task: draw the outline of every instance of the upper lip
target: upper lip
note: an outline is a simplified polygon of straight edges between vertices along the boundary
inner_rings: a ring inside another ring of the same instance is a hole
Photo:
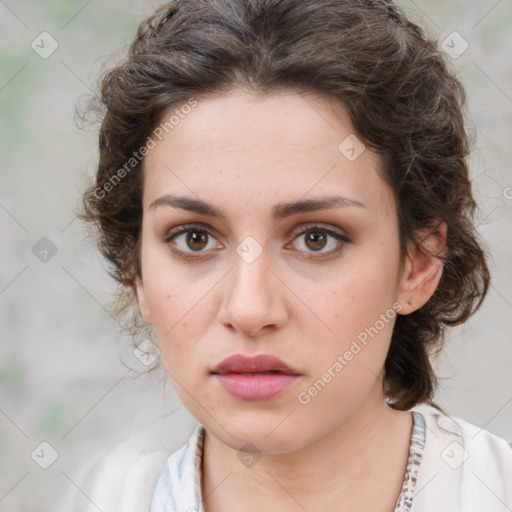
[[[225,358],[213,369],[211,373],[221,374],[224,373],[246,373],[267,372],[273,370],[282,373],[300,375],[299,371],[289,366],[282,360],[271,354],[261,354],[253,356],[246,355],[238,353]]]

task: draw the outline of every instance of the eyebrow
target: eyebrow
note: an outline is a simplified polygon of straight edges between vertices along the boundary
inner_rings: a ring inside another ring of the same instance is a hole
[[[364,204],[358,201],[337,195],[331,195],[318,198],[284,203],[280,203],[274,206],[272,216],[274,220],[280,220],[291,216],[297,214],[329,209],[337,207],[353,207],[368,208]],[[155,199],[149,206],[150,211],[162,206],[168,206],[178,208],[202,215],[214,217],[225,221],[227,217],[226,213],[221,209],[211,204],[200,199],[190,197],[171,195],[167,194]]]

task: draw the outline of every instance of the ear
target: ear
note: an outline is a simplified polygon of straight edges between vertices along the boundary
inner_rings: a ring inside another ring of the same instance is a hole
[[[136,276],[135,281],[135,287],[137,299],[142,316],[144,320],[147,324],[152,324],[151,316],[146,300],[143,282],[141,276]]]
[[[441,222],[432,228],[416,231],[420,247],[411,242],[410,247],[399,284],[397,301],[402,305],[399,314],[406,315],[422,307],[433,295],[441,279],[443,270],[443,261],[434,256],[429,255],[423,248],[427,249],[438,255],[445,255],[447,232],[447,226],[445,222]]]

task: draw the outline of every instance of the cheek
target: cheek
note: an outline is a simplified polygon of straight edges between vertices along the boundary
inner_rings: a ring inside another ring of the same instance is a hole
[[[319,310],[322,316],[331,313],[325,319],[333,333],[308,348],[308,359],[311,371],[300,390],[302,394],[298,399],[301,404],[308,404],[310,414],[314,409],[314,417],[324,414],[329,415],[334,403],[340,415],[346,414],[358,406],[378,383],[388,351],[396,316],[396,310],[392,308],[393,301],[378,293],[379,287],[385,282],[376,279],[365,281],[347,280],[335,288],[328,291]],[[331,421],[338,421],[340,417],[333,415]],[[312,329],[308,337],[315,340]]]
[[[204,338],[214,312],[211,302],[214,295],[210,289],[214,286],[216,281],[210,277],[203,277],[191,269],[170,263],[168,257],[159,259],[154,257],[145,275],[145,281],[144,285],[147,304],[151,314],[153,328],[160,349],[163,362],[167,370],[180,373],[185,366],[189,367],[196,358],[193,351],[198,349],[197,344]]]
[[[201,327],[205,320],[206,310],[204,301],[208,299],[201,294],[196,293],[183,283],[174,280],[168,285],[167,278],[158,281],[150,290],[150,298],[146,296],[148,301],[148,306],[151,312],[154,330],[162,351],[174,349],[181,349],[181,345],[190,345],[191,340],[197,338],[197,333],[201,331]],[[181,340],[189,340],[189,343],[181,342]]]
[[[394,275],[395,269],[388,258],[388,267],[381,262],[386,261],[385,254],[373,252],[367,257],[359,256],[353,265],[346,265],[343,272],[338,272],[332,276],[328,283],[314,287],[303,286],[302,297],[305,303],[313,305],[312,308],[323,322],[322,331],[326,335],[318,336],[319,319],[309,314],[310,321],[303,325],[309,339],[321,339],[323,350],[313,350],[307,360],[314,361],[314,373],[310,374],[311,383],[322,377],[322,372],[329,368],[336,376],[330,388],[341,400],[348,390],[358,389],[363,393],[381,371],[388,351],[396,316]],[[343,359],[340,363],[338,355]],[[338,360],[339,364],[333,367]]]
[[[208,288],[208,284],[198,267],[177,262],[172,257],[168,248],[163,244],[157,243],[148,237],[142,249],[142,264],[144,272],[144,288],[146,301],[150,310],[155,331],[159,335],[163,335],[163,339],[174,330],[185,327],[192,319],[187,315],[194,314],[195,308],[201,301]]]
[[[301,286],[298,294],[304,303],[309,306],[316,315],[310,315],[311,323],[318,323],[318,318],[324,322],[325,335],[332,339],[337,338],[345,341],[354,337],[362,330],[373,325],[379,318],[381,314],[385,314],[393,305],[396,293],[395,276],[393,266],[390,262],[387,269],[381,262],[386,260],[378,255],[365,258],[358,255],[353,264],[344,265],[321,283],[308,283]]]

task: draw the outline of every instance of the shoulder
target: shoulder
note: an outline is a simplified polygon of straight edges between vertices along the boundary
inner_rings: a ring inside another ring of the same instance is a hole
[[[494,434],[482,427],[475,425],[460,417],[450,415],[432,405],[426,404],[422,404],[412,409],[414,411],[420,412],[426,420],[427,428],[438,437],[451,436],[461,438],[467,448],[471,448],[483,450],[487,450],[491,449],[495,450],[494,455],[498,455],[502,456],[506,459],[512,457],[512,441],[503,438]]]
[[[167,461],[158,478],[151,503],[151,512],[173,512],[202,510],[200,482],[203,447],[205,429],[202,425],[198,425],[185,445],[168,457]]]
[[[431,405],[423,404],[412,409],[422,414],[425,419],[426,429],[425,446],[418,474],[417,489],[422,491],[416,496],[411,512],[420,512],[431,510],[437,506],[439,510],[473,512],[484,510],[488,512],[498,512],[510,510],[512,503],[512,448],[510,442],[461,418],[449,415]]]
[[[92,503],[104,512],[136,512],[149,509],[157,481],[170,456],[179,451],[179,447],[183,445],[183,440],[188,438],[194,427],[188,424],[177,425],[171,417],[160,420],[136,433],[102,453],[96,453],[70,476],[75,485],[71,487],[67,495],[62,498],[57,511],[68,512],[82,512],[91,510]]]

